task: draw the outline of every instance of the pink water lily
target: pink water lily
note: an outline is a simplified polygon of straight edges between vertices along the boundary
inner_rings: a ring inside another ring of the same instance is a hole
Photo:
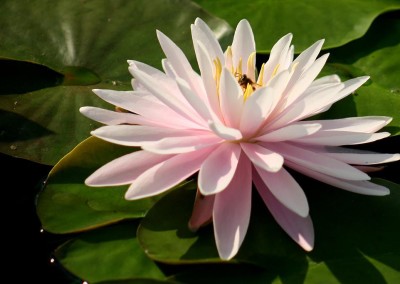
[[[381,196],[389,194],[388,188],[369,182],[370,178],[366,173],[372,165],[400,160],[400,154],[381,154],[341,147],[371,142],[389,136],[387,132],[376,132],[389,123],[392,118],[374,116],[324,120],[305,120],[330,108],[332,104],[352,93],[369,78],[361,77],[342,82],[336,74],[316,79],[329,55],[318,57],[324,40],[318,41],[294,59],[291,33],[283,37],[273,47],[268,61],[256,72],[255,40],[249,23],[243,19],[237,26],[231,46],[224,53],[211,29],[199,18],[191,27],[192,37],[200,75],[193,70],[183,52],[165,35],[157,30],[158,39],[166,56],[162,61],[163,72],[138,61],[129,61],[129,70],[133,76],[133,91],[93,90],[99,97],[125,111],[113,111],[92,107],[80,108],[83,115],[107,125],[91,132],[93,136],[119,145],[142,147],[140,150],[114,160],[94,172],[85,182],[90,186],[112,186],[130,184],[125,196],[130,201],[162,193],[198,172],[198,191],[189,225],[193,231],[212,220],[219,257],[223,259],[230,259],[236,255],[245,237],[249,224],[253,183],[276,221],[291,238],[307,251],[312,250],[314,243],[314,233],[306,197],[302,189],[287,170],[289,168],[320,181],[356,193]]]

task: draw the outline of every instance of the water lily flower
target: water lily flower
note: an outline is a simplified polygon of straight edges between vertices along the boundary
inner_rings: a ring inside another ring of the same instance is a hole
[[[140,199],[164,192],[198,172],[198,191],[189,225],[193,231],[212,221],[216,244],[220,258],[229,260],[236,255],[245,237],[249,223],[251,208],[251,196],[253,184],[274,218],[287,234],[306,251],[312,250],[314,243],[313,225],[309,215],[309,206],[303,190],[289,172],[288,168],[335,187],[361,194],[380,196],[390,194],[387,188],[369,181],[368,169],[373,165],[400,160],[400,154],[382,154],[346,148],[341,146],[367,143],[390,136],[388,132],[377,132],[392,120],[388,117],[372,116],[313,121],[312,116],[326,111],[331,105],[352,93],[369,78],[361,77],[342,82],[336,74],[316,79],[328,58],[327,54],[317,58],[324,40],[318,41],[295,58],[291,34],[284,35],[273,47],[268,61],[256,72],[256,49],[252,30],[248,21],[242,20],[237,26],[231,46],[224,52],[212,31],[200,18],[191,27],[194,48],[200,72],[196,73],[179,47],[161,32],[157,30],[157,37],[166,56],[162,61],[163,72],[138,61],[129,61],[129,70],[133,76],[133,91],[92,90],[102,99],[125,111],[113,111],[92,107],[81,107],[81,114],[107,125],[90,132],[93,136],[117,144],[142,148],[112,161],[93,173],[85,182],[90,186],[103,186],[130,185],[125,195],[128,200]]]

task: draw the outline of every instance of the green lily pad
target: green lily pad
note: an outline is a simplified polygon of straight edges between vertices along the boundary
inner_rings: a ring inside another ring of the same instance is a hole
[[[334,104],[332,108],[327,112],[322,114],[320,118],[332,118],[353,116],[379,115],[392,117],[393,121],[385,129],[395,135],[400,134],[400,82],[399,77],[400,67],[400,12],[393,12],[378,17],[365,36],[360,39],[336,49],[330,51],[331,54],[330,61],[336,63],[331,63],[326,66],[322,73],[324,75],[336,73],[344,80],[360,76],[367,75],[371,76],[370,80],[354,94]]]
[[[200,5],[213,14],[227,21],[231,26],[235,27],[240,20],[244,18],[249,20],[255,34],[258,52],[266,52],[270,50],[275,42],[281,37],[289,32],[294,34],[294,43],[297,51],[303,50],[319,39],[326,38],[325,48],[337,47],[363,36],[368,29],[373,20],[380,14],[392,10],[400,9],[400,5],[398,1],[394,0],[383,1],[375,0],[366,1],[360,0],[326,0],[322,1],[316,0],[299,1],[293,0],[280,1],[268,0],[267,1],[261,0],[249,2],[241,1],[230,1],[194,0]]]
[[[381,280],[399,279],[400,275],[400,229],[397,224],[400,217],[400,185],[377,179],[375,181],[391,188],[391,195],[384,197],[363,196],[343,191],[309,179],[301,179],[301,185],[305,189],[310,205],[310,211],[314,223],[316,239],[314,251],[306,253],[291,240],[275,222],[256,193],[254,194],[250,226],[244,242],[237,256],[230,263],[251,263],[273,274],[267,274],[268,279],[281,279],[283,283],[317,283],[326,279],[334,283],[385,283]],[[180,189],[172,192],[155,204],[142,221],[138,230],[138,240],[149,257],[158,261],[177,264],[198,263],[223,263],[218,259],[211,226],[205,227],[197,233],[191,233],[187,228],[187,221],[190,216],[192,203],[195,193],[195,189]],[[363,273],[357,271],[369,271]]]
[[[134,201],[128,201],[124,199],[124,194],[128,186],[122,186],[105,188],[89,187],[84,184],[84,180],[92,173],[101,166],[115,158],[131,152],[136,148],[118,146],[93,137],[91,137],[79,144],[72,152],[67,155],[54,167],[50,173],[44,190],[39,194],[37,204],[37,212],[44,229],[53,233],[67,233],[91,229],[120,221],[129,218],[139,218],[144,216],[147,211],[159,197],[155,197]]]
[[[68,270],[75,275],[91,283],[96,283],[113,280],[113,283],[128,283],[125,279],[133,279],[138,281],[134,283],[161,283],[156,281],[158,279],[163,280],[165,276],[155,263],[149,259],[141,249],[136,238],[136,224],[129,222],[128,223],[120,224],[85,233],[69,241],[61,246],[55,251],[55,255],[58,261]]]
[[[0,37],[0,66],[7,67],[2,74],[10,70],[10,75],[1,80],[12,84],[1,84],[0,93],[0,152],[46,164],[54,164],[77,144],[89,135],[90,131],[99,126],[79,114],[79,107],[89,105],[112,108],[95,96],[91,90],[97,88],[129,90],[131,77],[127,69],[126,59],[135,59],[157,67],[161,67],[162,52],[157,41],[156,29],[163,31],[182,48],[191,61],[194,55],[190,33],[190,24],[198,17],[203,18],[211,27],[220,31],[219,35],[224,36],[232,30],[225,22],[210,15],[198,6],[187,0],[158,0],[156,6],[152,1],[138,0],[131,1],[111,0],[100,0],[78,1],[62,0],[54,2],[43,0],[33,1],[25,0],[20,1],[6,0],[0,2],[0,10],[2,11]]]

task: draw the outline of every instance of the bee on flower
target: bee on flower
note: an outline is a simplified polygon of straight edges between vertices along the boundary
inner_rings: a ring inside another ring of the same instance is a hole
[[[268,61],[256,73],[256,48],[252,30],[248,21],[242,20],[237,26],[231,46],[224,52],[211,30],[200,18],[190,27],[200,75],[194,71],[181,49],[161,32],[157,31],[158,39],[166,57],[162,62],[162,71],[140,62],[129,60],[129,70],[133,76],[133,91],[93,90],[96,95],[126,112],[116,112],[93,107],[81,107],[81,114],[107,125],[92,131],[92,135],[109,142],[141,149],[111,161],[93,173],[85,182],[90,186],[105,186],[130,185],[125,195],[129,201],[156,195],[166,191],[198,172],[198,191],[189,225],[193,231],[212,221],[216,244],[220,258],[231,259],[236,255],[245,237],[250,220],[252,188],[253,184],[274,218],[287,234],[307,252],[313,249],[314,233],[307,200],[303,190],[289,172],[288,168],[335,187],[361,194],[380,196],[390,194],[386,187],[372,183],[366,171],[373,165],[400,160],[400,154],[382,154],[346,148],[342,146],[367,143],[390,136],[388,132],[377,132],[391,121],[390,117],[371,116],[324,120],[305,120],[328,109],[331,105],[350,94],[367,81],[369,77],[361,77],[342,82],[336,74],[316,79],[327,60],[328,53],[317,58],[324,41],[318,41],[295,58],[291,34],[284,35],[273,47]]]

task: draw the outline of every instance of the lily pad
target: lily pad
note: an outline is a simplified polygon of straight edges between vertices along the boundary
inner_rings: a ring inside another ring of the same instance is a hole
[[[210,15],[197,5],[187,0],[159,0],[156,5],[152,2],[141,0],[128,1],[114,0],[100,0],[78,1],[62,0],[54,2],[46,0],[31,1],[27,0],[17,1],[5,0],[0,3],[2,14],[0,21],[0,57],[7,66],[13,75],[10,80],[17,83],[1,88],[0,99],[0,119],[1,123],[0,138],[0,151],[9,155],[20,157],[41,163],[53,165],[99,125],[83,117],[78,111],[81,106],[88,105],[111,108],[95,96],[91,90],[95,88],[116,89],[130,89],[131,77],[127,69],[126,59],[135,59],[157,67],[161,67],[162,52],[157,41],[156,29],[163,31],[183,49],[190,59],[194,59],[194,55],[190,33],[190,24],[198,17],[203,18],[222,37],[228,35],[231,30],[227,23]],[[37,76],[37,80],[23,78]],[[24,85],[22,90],[14,85]]]
[[[69,241],[61,246],[54,252],[57,259],[67,270],[90,283],[98,283],[104,281],[114,281],[111,283],[128,283],[125,279],[134,279],[138,283],[161,283],[156,280],[165,278],[165,276],[155,263],[146,256],[137,242],[135,230],[137,225],[129,221],[128,223],[120,224],[85,233]]]
[[[324,75],[336,73],[344,80],[360,76],[367,75],[371,76],[370,80],[354,94],[334,104],[332,108],[327,112],[322,114],[321,117],[326,118],[353,116],[378,115],[389,116],[394,119],[385,129],[395,135],[400,134],[400,82],[399,78],[400,54],[400,12],[395,11],[378,17],[364,37],[341,47],[331,50],[330,61],[336,63],[331,63],[326,66],[323,71]]]
[[[37,203],[37,212],[44,229],[53,233],[68,233],[91,229],[120,221],[129,218],[139,218],[144,216],[147,211],[159,197],[155,197],[134,201],[128,201],[124,199],[124,194],[128,186],[123,186],[108,188],[101,188],[89,187],[84,184],[84,180],[92,173],[101,166],[113,159],[136,150],[135,148],[118,146],[104,141],[97,138],[91,137],[81,143],[70,153],[63,158],[52,170],[49,175],[45,188],[39,195]]]
[[[235,27],[240,20],[244,18],[249,20],[255,34],[258,52],[268,52],[276,41],[281,37],[289,32],[294,34],[294,42],[297,52],[303,50],[319,39],[325,38],[326,42],[323,48],[331,48],[340,46],[364,35],[375,18],[382,13],[393,10],[400,9],[399,1],[393,0],[382,1],[376,0],[365,1],[361,0],[326,0],[322,1],[316,0],[299,1],[293,0],[280,1],[270,0],[265,1],[261,0],[249,2],[243,1],[233,1],[225,0],[221,1],[203,0],[194,0],[200,5],[213,14],[227,21],[231,26]]]
[[[384,180],[374,180],[391,188],[391,195],[384,197],[363,196],[343,191],[309,179],[301,179],[301,185],[306,191],[315,228],[316,240],[314,251],[307,254],[291,240],[275,222],[256,193],[254,195],[250,227],[239,253],[231,262],[236,263],[251,263],[270,272],[267,279],[280,279],[285,283],[320,283],[321,279],[332,280],[332,283],[384,283],[383,280],[399,279],[400,275],[400,229],[397,225],[400,215],[400,186]],[[198,263],[214,263],[223,262],[218,259],[211,226],[206,227],[197,233],[191,233],[187,228],[187,220],[191,213],[191,204],[195,193],[194,189],[180,190],[172,192],[156,203],[141,222],[138,231],[139,242],[150,258],[158,261],[177,264]]]

